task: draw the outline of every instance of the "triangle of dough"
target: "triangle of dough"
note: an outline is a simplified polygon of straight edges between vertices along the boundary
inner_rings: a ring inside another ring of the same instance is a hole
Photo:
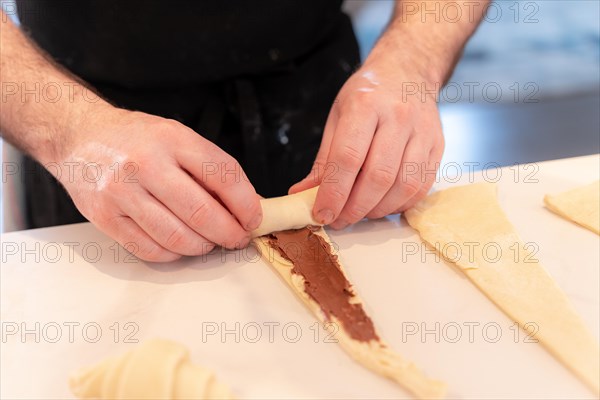
[[[445,249],[453,251],[440,251],[443,257],[456,264],[473,283],[504,312],[522,326],[533,323],[537,330],[534,337],[598,395],[600,376],[600,352],[597,339],[591,333],[572,307],[565,295],[546,271],[525,248],[496,199],[496,185],[489,183],[482,183],[452,188],[434,193],[418,203],[404,214],[410,225],[417,230],[424,241],[439,251]],[[486,257],[483,248],[486,244],[500,250],[499,258],[490,251]]]
[[[555,195],[545,195],[544,201],[547,208],[560,216],[578,224],[600,235],[600,180],[587,185],[583,186]]]
[[[333,336],[344,350],[356,361],[375,372],[396,382],[419,398],[426,399],[439,399],[445,397],[446,387],[444,383],[427,378],[415,365],[394,352],[380,339],[366,342],[353,339],[349,333],[344,329],[343,324],[334,317],[328,318],[321,308],[321,306],[310,297],[305,290],[305,282],[302,276],[292,272],[293,264],[272,247],[270,246],[268,236],[254,238],[254,243],[260,252],[264,260],[270,264],[292,290],[317,317],[323,323],[329,322],[333,323],[338,327]],[[331,240],[323,229],[321,228],[312,232],[323,238],[330,247],[330,251],[334,248],[331,244]],[[363,304],[362,300],[353,291],[352,304]],[[342,273],[346,276],[343,267],[338,257],[338,263]]]

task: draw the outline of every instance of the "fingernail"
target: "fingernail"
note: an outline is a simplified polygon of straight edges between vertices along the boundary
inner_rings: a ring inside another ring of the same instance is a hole
[[[333,222],[328,226],[335,230],[342,230],[346,228],[349,224],[349,223],[344,220],[342,220],[338,218],[336,221]]]
[[[245,248],[249,245],[250,241],[250,237],[245,237],[240,243],[236,243],[236,249],[241,249]]]
[[[349,226],[349,223],[345,221],[342,220],[337,223],[335,227],[336,230],[342,230]]]
[[[334,216],[333,212],[329,209],[323,209],[318,212],[317,217],[317,221],[322,224],[326,225],[332,222],[334,218]]]
[[[247,224],[246,229],[247,231],[251,231],[254,230],[259,227],[260,224],[262,220],[262,214],[260,213],[256,215],[255,215],[249,223]]]

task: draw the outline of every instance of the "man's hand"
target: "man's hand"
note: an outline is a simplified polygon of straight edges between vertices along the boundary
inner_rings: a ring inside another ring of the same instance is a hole
[[[236,161],[215,145],[176,121],[116,108],[94,94],[85,84],[57,65],[39,49],[0,10],[0,82],[3,88],[70,87],[71,92],[49,92],[53,100],[49,101],[18,91],[14,93],[3,92],[0,110],[0,131],[5,138],[38,160],[65,186],[81,213],[102,230],[140,258],[150,261],[171,261],[183,255],[197,255],[207,253],[216,245],[232,248],[246,246],[249,242],[249,232],[260,225],[262,214],[258,196]]]
[[[404,210],[426,195],[435,180],[435,173],[443,152],[444,144],[437,105],[433,97],[426,98],[412,92],[408,95],[405,88],[421,87],[424,79],[415,74],[408,74],[390,63],[371,61],[357,71],[343,86],[330,112],[313,172],[303,181],[292,187],[291,192],[303,190],[320,183],[321,185],[315,205],[316,219],[326,224],[331,223],[332,228],[341,229],[366,217],[378,218]]]
[[[321,145],[312,171],[305,179],[290,188],[291,194],[321,184],[313,211],[316,221],[341,229],[366,217],[377,218],[409,208],[426,195],[434,182],[437,169],[443,153],[444,143],[437,104],[437,94],[450,74],[466,41],[482,18],[489,0],[453,2],[460,12],[459,17],[451,20],[438,13],[447,5],[444,1],[431,1],[418,3],[397,1],[392,22],[361,68],[349,78],[340,91],[327,120]]]
[[[262,215],[259,197],[234,159],[212,143],[178,122],[138,112],[125,111],[110,106],[104,108],[71,135],[66,137],[60,151],[60,159],[50,165],[57,165],[61,173],[58,177],[72,197],[80,212],[99,228],[140,258],[151,261],[172,261],[183,255],[200,255],[208,252],[216,245],[232,248],[244,247],[250,242],[249,232],[260,225]],[[52,173],[56,168],[48,168]]]

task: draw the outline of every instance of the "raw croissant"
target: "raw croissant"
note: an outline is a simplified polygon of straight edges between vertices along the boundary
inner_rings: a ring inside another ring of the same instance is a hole
[[[191,363],[188,351],[185,347],[177,343],[160,339],[154,339],[122,355],[109,358],[94,366],[83,368],[72,375],[69,382],[72,392],[81,399],[234,399],[229,389],[215,379],[214,375],[211,371]]]

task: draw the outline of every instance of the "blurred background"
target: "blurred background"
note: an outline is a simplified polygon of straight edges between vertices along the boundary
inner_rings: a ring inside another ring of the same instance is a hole
[[[478,169],[600,153],[600,2],[596,0],[500,0],[491,5],[485,20],[469,43],[449,83],[440,96],[440,109],[446,141],[446,150],[442,163],[453,163],[467,170],[470,165]],[[394,0],[345,0],[344,9],[352,18],[364,59],[390,19]],[[5,163],[18,160],[18,154],[9,146],[2,144],[3,183],[0,198],[2,212],[1,227],[3,232],[20,229],[23,225],[21,212],[21,193],[18,180],[4,178]],[[10,2],[2,1],[3,7]]]
[[[454,162],[462,166],[464,162],[478,163],[475,168],[502,166],[598,153],[600,148],[600,2],[595,0],[543,0],[539,1],[515,0],[501,0],[492,3],[485,19],[469,42],[453,75],[440,97],[440,108],[446,142],[446,148],[443,163]],[[344,5],[347,12],[352,15],[363,58],[368,54],[390,17],[394,2],[386,0],[365,1],[347,0]]]

